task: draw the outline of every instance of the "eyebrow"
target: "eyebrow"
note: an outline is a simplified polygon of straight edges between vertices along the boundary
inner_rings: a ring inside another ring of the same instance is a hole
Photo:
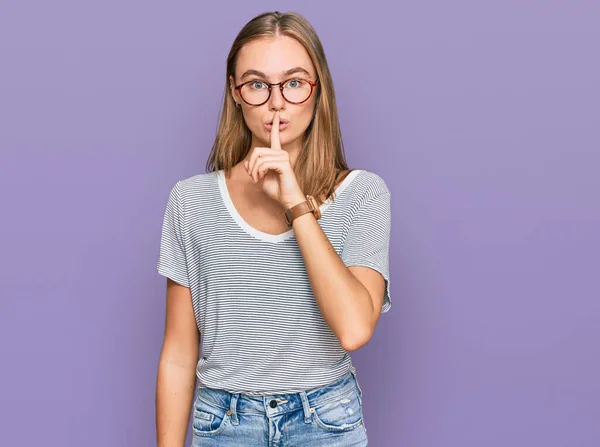
[[[310,73],[305,69],[301,67],[295,67],[293,68],[285,71],[281,73],[283,77],[296,73],[302,73],[308,75],[306,76],[310,76]],[[243,73],[240,79],[244,79],[244,78],[249,76],[254,75],[265,78],[267,77],[265,73],[253,69],[249,69]]]

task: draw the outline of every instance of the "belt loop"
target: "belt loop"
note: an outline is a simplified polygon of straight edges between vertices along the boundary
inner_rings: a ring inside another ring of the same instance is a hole
[[[310,406],[307,395],[305,391],[301,391],[299,394],[302,401],[305,418],[305,423],[308,423],[307,424],[312,422],[311,413],[314,411]]]
[[[238,425],[239,421],[237,417],[237,402],[239,398],[240,394],[241,393],[233,393],[235,394],[231,394],[230,406],[230,410],[228,412],[231,416],[231,421],[233,425]]]

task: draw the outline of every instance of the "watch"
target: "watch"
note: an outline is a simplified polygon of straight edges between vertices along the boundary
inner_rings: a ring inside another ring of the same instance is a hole
[[[312,212],[316,219],[320,219],[321,215],[320,209],[317,205],[315,199],[311,195],[306,195],[307,200],[296,205],[290,208],[286,209],[285,214],[285,218],[287,223],[289,227],[292,227],[293,220],[302,215],[307,213]]]

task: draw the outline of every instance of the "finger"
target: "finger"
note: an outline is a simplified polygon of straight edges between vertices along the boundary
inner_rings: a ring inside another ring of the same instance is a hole
[[[271,160],[261,163],[261,164],[258,170],[258,179],[260,180],[264,179],[264,178],[268,172],[268,171],[272,170],[278,173],[281,171],[280,166],[278,160]]]
[[[252,153],[248,162],[248,170],[249,174],[252,174],[256,161],[262,153],[263,148],[257,147],[253,149]]]
[[[287,155],[286,151],[281,151],[274,150],[270,148],[259,147],[254,148],[249,160],[248,159],[248,164],[247,171],[251,176],[254,171],[256,165],[258,161],[263,159],[263,158],[272,156],[275,154]]]
[[[263,160],[261,159],[264,157],[260,157],[257,155],[251,163],[251,168],[249,172],[249,173],[252,178],[253,183],[257,183],[258,179],[258,169],[260,166]]]
[[[284,160],[278,156],[269,155],[265,156],[258,158],[252,173],[253,180],[257,181],[264,177],[264,166],[269,165],[281,163]]]
[[[279,136],[280,115],[279,110],[277,110],[274,115],[273,120],[271,132],[271,148],[281,150],[280,135]]]
[[[255,161],[253,168],[250,173],[252,177],[254,183],[257,183],[259,180],[259,170],[261,166],[265,161],[265,159],[268,157],[262,156],[258,158]]]

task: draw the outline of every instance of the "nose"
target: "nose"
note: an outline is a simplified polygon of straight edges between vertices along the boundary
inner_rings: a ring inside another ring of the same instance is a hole
[[[269,100],[269,110],[274,112],[278,110],[285,110],[285,102],[286,102],[278,85],[274,85],[271,89],[271,94]]]

